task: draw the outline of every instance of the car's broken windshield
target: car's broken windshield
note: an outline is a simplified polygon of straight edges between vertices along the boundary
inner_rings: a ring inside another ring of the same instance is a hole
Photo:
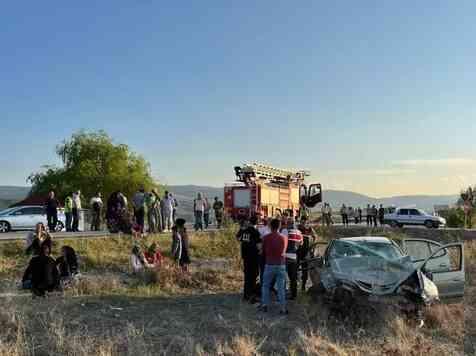
[[[402,255],[396,247],[389,243],[374,242],[370,241],[366,241],[358,243],[350,241],[339,240],[335,242],[334,247],[331,252],[332,257],[336,257],[337,258],[341,257],[356,256],[376,256],[384,259],[395,260],[401,259]]]

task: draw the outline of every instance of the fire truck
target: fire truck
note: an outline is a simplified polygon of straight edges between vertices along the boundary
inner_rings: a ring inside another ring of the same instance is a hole
[[[305,177],[310,175],[310,171],[300,170],[286,170],[255,163],[238,166],[234,168],[237,179],[235,183],[225,185],[224,192],[224,202],[225,214],[234,220],[238,220],[255,215],[263,217],[272,217],[281,215],[286,212],[290,215],[295,216],[299,213],[301,209],[307,209],[313,207],[322,201],[322,189],[320,184],[312,184],[308,186],[304,183]]]

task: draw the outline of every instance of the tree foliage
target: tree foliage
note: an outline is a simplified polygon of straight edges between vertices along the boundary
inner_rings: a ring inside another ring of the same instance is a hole
[[[130,151],[129,146],[122,144],[115,144],[111,138],[104,131],[94,132],[78,131],[69,140],[65,140],[56,147],[56,152],[63,163],[63,167],[45,166],[41,172],[32,173],[28,178],[32,185],[32,194],[44,194],[52,189],[56,191],[58,197],[62,199],[72,191],[81,190],[83,197],[90,198],[99,191],[107,198],[114,191],[120,190],[129,197],[142,186],[147,190],[157,186],[151,175],[149,163],[140,155]]]

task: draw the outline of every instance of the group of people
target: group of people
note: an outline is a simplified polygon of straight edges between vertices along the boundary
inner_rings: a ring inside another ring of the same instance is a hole
[[[385,209],[381,203],[377,209],[377,206],[368,204],[364,211],[361,207],[354,208],[343,204],[342,205],[339,211],[343,225],[347,227],[351,221],[355,224],[360,224],[364,221],[363,218],[365,213],[366,222],[367,226],[371,227],[372,226],[377,227],[378,225],[383,226],[384,224]],[[332,209],[329,203],[325,202],[323,205],[321,211],[322,215],[322,219],[323,225],[329,226],[334,224],[334,220],[332,214]]]
[[[195,231],[202,231],[209,228],[210,222],[210,215],[211,209],[213,209],[215,217],[217,228],[221,228],[223,221],[223,215],[224,205],[222,201],[221,202],[217,196],[214,199],[213,205],[211,205],[207,197],[204,197],[202,193],[197,193],[197,197],[194,201],[193,208],[194,212],[195,222],[194,227]]]
[[[153,233],[171,231],[175,220],[178,203],[172,194],[165,190],[164,196],[161,198],[157,191],[153,189],[149,192],[145,192],[145,188],[140,188],[134,195],[132,199],[132,203],[134,211],[134,216],[135,224],[139,225],[141,233],[145,232],[145,223],[147,218],[148,232]]]
[[[296,299],[298,291],[298,270],[302,270],[301,290],[305,291],[308,278],[308,266],[306,261],[311,257],[311,245],[317,237],[309,224],[306,216],[302,216],[299,224],[297,224],[295,218],[284,215],[281,219],[264,220],[262,225],[258,225],[258,216],[253,216],[247,220],[243,220],[240,224],[240,229],[235,237],[241,244],[241,255],[243,260],[244,282],[243,299],[252,303],[260,302],[260,309],[266,313],[270,304],[270,294],[276,292],[281,309],[279,313],[288,314],[287,301]],[[287,279],[289,279],[290,293],[286,296],[286,289]]]
[[[37,223],[35,230],[27,235],[25,253],[32,256],[23,275],[21,287],[32,291],[33,295],[39,297],[44,297],[47,292],[52,292],[56,290],[60,290],[68,286],[79,273],[79,262],[75,250],[69,246],[62,246],[61,251],[61,255],[56,259],[52,257],[52,241],[51,237],[42,223]]]
[[[66,231],[70,232],[75,232],[79,231],[79,224],[81,205],[81,194],[79,190],[78,191],[69,193],[66,197],[64,203],[65,225]],[[47,223],[49,231],[56,231],[58,224],[58,211],[60,204],[58,200],[55,195],[55,193],[53,190],[49,192],[48,197],[45,203],[45,207],[47,218]]]

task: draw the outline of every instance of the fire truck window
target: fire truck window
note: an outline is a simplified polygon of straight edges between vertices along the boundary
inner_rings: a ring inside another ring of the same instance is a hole
[[[240,189],[236,189],[238,190],[234,190],[234,207],[237,208],[249,208],[250,206],[251,198],[251,194],[250,190]]]

